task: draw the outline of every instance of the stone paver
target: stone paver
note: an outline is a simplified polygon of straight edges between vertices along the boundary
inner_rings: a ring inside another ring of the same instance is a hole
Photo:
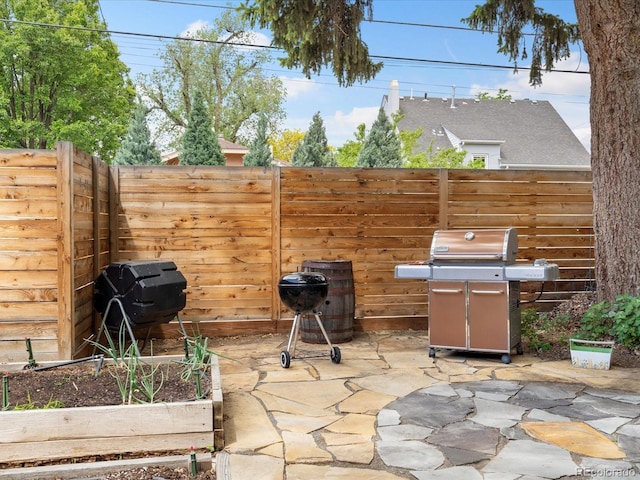
[[[477,452],[489,455],[495,455],[501,437],[497,429],[486,428],[471,421],[464,421],[448,425],[428,437],[429,443],[436,445],[460,449],[471,452]]]
[[[286,467],[286,480],[309,480],[313,479],[334,480],[403,480],[404,477],[399,476],[379,470],[359,468],[353,468],[335,467],[328,465],[308,465],[294,464]]]
[[[411,470],[434,470],[443,464],[446,459],[439,449],[420,441],[411,440],[405,441],[380,441],[376,442],[376,450],[386,465],[396,467],[407,468]]]
[[[576,474],[577,466],[572,460],[569,452],[559,447],[529,440],[516,440],[510,442],[484,467],[483,471],[488,472],[528,475],[533,477],[553,479]]]
[[[364,413],[377,414],[378,411],[397,398],[396,396],[389,395],[377,392],[373,392],[368,390],[363,390],[355,393],[351,396],[343,401],[339,405],[339,411],[343,413]]]
[[[230,475],[232,479],[240,480],[244,479],[249,480],[282,480],[284,473],[284,461],[280,458],[276,458],[264,455],[253,455],[249,456],[245,455],[231,454],[229,458]]]
[[[374,456],[374,444],[370,435],[347,434],[325,433],[321,435],[327,447],[327,449],[338,461],[366,465],[370,464]]]
[[[273,425],[262,405],[249,393],[239,392],[241,393],[230,393],[224,403],[227,417],[225,421],[225,437],[226,449],[230,452],[243,452],[256,450],[281,441],[281,437]]]
[[[541,362],[536,357],[513,355],[512,364],[504,365],[497,356],[467,356],[443,351],[434,359],[428,357],[428,339],[424,335],[357,334],[352,342],[341,344],[342,362],[334,365],[326,358],[296,358],[289,369],[280,368],[278,354],[286,345],[287,336],[269,336],[268,341],[234,350],[230,344],[223,349],[240,362],[220,361],[225,399],[225,425],[232,480],[344,480],[454,479],[523,480],[573,478],[640,478],[640,371],[631,369],[592,371],[572,367],[570,361]]]
[[[319,463],[331,461],[332,457],[330,453],[318,446],[312,435],[298,432],[283,431],[282,436],[285,447],[285,459],[287,463]]]
[[[526,422],[521,425],[524,430],[531,436],[545,442],[557,445],[567,450],[583,455],[607,459],[621,459],[626,457],[625,453],[618,448],[613,442],[604,435],[588,425],[580,422],[536,422],[532,423]]]
[[[471,467],[458,466],[454,467],[446,468],[435,471],[413,471],[410,473],[419,480],[482,480],[483,476],[475,469]]]
[[[349,397],[353,393],[344,386],[344,381],[338,380],[330,380],[326,381],[305,381],[289,383],[285,382],[270,384],[272,383],[263,383],[258,386],[257,390],[268,393],[281,398],[289,399],[302,404],[323,409],[331,406]]]

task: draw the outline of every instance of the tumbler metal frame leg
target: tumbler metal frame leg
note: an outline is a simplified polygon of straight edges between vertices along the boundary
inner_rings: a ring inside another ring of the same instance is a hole
[[[103,330],[107,336],[109,331],[106,327],[106,322],[112,306],[115,302],[119,307],[122,315],[123,321],[130,339],[134,346],[136,355],[139,357],[140,353],[130,320],[129,316],[127,315],[121,300],[117,297],[113,297],[109,301],[103,315],[100,327],[96,338],[96,342],[99,343]],[[176,315],[183,337],[188,338],[184,325],[178,313]],[[98,345],[94,344],[93,355],[95,355],[97,346]]]

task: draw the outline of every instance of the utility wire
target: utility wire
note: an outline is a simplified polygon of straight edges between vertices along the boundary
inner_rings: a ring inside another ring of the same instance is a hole
[[[118,35],[131,36],[143,38],[153,38],[163,40],[188,41],[215,44],[224,44],[234,46],[269,49],[282,51],[281,48],[268,45],[263,45],[243,43],[224,42],[220,41],[193,37],[184,37],[134,32],[119,31],[78,26],[72,26],[11,19],[0,18],[0,22],[33,26],[47,28],[68,29],[72,30],[85,31],[114,35]],[[480,63],[424,59],[413,57],[383,56],[377,55],[369,55],[373,59],[435,64],[440,65],[497,69],[505,69],[530,70],[530,67],[515,67],[511,65],[484,64]],[[579,74],[589,74],[589,71],[583,71],[552,69],[551,72]]]
[[[363,22],[372,23],[393,25],[402,26],[410,26],[415,27],[465,31],[484,33],[497,33],[493,31],[483,31],[469,27],[459,26],[453,26],[421,23],[401,21],[379,20],[373,18],[371,19],[364,19]],[[238,7],[227,5],[213,5],[200,3],[175,0],[143,0],[148,2],[200,7],[205,8],[214,8],[221,9],[234,10]],[[535,36],[535,33],[522,33],[526,36]]]

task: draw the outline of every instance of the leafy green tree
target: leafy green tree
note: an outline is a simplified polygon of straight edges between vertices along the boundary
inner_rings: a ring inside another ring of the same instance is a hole
[[[243,158],[243,166],[262,166],[266,167],[271,166],[273,159],[270,146],[267,139],[267,125],[268,121],[266,115],[260,115],[256,135],[250,145],[249,151]]]
[[[497,94],[493,96],[488,93],[490,92],[479,92],[476,96],[477,99],[482,100],[487,100],[491,99],[496,100],[505,100],[509,101],[512,99],[512,95],[507,93],[509,91],[506,89],[500,88]]]
[[[202,95],[199,91],[196,91],[193,100],[192,108],[183,138],[183,146],[180,157],[181,164],[188,165],[224,165],[226,161],[224,154],[223,154],[217,137],[212,128],[212,123]]]
[[[356,167],[364,167],[397,168],[402,166],[401,147],[400,141],[395,132],[392,124],[382,108],[380,108],[377,117],[372,126],[358,155],[356,163]]]
[[[459,150],[455,148],[442,149],[434,152],[433,140],[429,145],[427,149],[423,151],[415,151],[417,143],[423,134],[423,129],[420,125],[416,130],[405,130],[397,132],[400,140],[403,163],[406,168],[445,168],[454,169],[467,168],[471,169],[484,168],[484,164],[482,160],[474,160],[468,164],[464,163],[467,151]],[[404,116],[404,115],[397,113],[392,115],[393,124],[395,129]]]
[[[571,45],[581,39],[589,59],[591,84],[590,112],[591,128],[591,161],[592,167],[597,293],[599,300],[613,301],[618,294],[640,292],[640,211],[636,202],[640,195],[640,101],[638,90],[640,83],[640,51],[637,40],[640,29],[640,3],[636,0],[574,0],[578,24],[568,23],[536,6],[535,0],[485,0],[464,21],[473,28],[497,33],[498,51],[508,56],[516,65],[520,59],[530,61],[530,84],[541,84],[543,71],[550,71],[558,61],[569,57]],[[339,72],[349,71],[349,78],[368,77],[373,73],[361,57],[351,61],[347,57],[331,57],[335,44],[307,34],[317,25],[330,24],[330,29],[336,31],[346,26],[354,40],[362,43],[360,34],[361,12],[372,7],[373,1],[331,0],[332,9],[323,2],[291,2],[287,0],[248,0],[260,25],[276,30],[286,40],[279,44],[286,52],[292,64],[312,65],[331,60],[338,80],[345,77]],[[276,17],[293,3],[303,4],[310,10],[283,20]],[[360,9],[357,15],[340,15],[351,7]],[[525,40],[525,35],[533,30],[534,38]]]
[[[292,159],[291,165],[301,167],[333,167],[338,165],[329,147],[324,126],[319,111],[313,117],[309,128],[302,142],[294,152]]]
[[[485,169],[483,160],[475,159],[468,163],[465,162],[467,152],[463,150],[458,150],[455,148],[442,149],[434,152],[433,142],[431,142],[426,150],[413,155],[405,162],[405,167],[410,168],[436,168],[459,169]]]
[[[53,1],[5,0],[0,3],[0,64],[0,147],[52,149],[57,141],[70,141],[88,153],[98,155],[105,161],[110,161],[127,129],[134,97],[134,90],[128,78],[128,69],[119,59],[117,47],[103,31],[107,28],[99,18],[98,0],[59,0]],[[34,22],[48,24],[52,26],[35,25]],[[82,28],[60,28],[59,25]]]
[[[113,163],[120,165],[142,165],[146,164],[157,165],[161,163],[161,157],[159,152],[151,140],[150,132],[146,120],[146,109],[140,102],[136,107],[126,135],[122,142],[120,147],[115,156]]]
[[[291,160],[294,152],[304,139],[305,133],[297,129],[295,130],[284,130],[279,134],[268,139],[269,144],[272,148],[274,158],[278,160],[289,161]]]
[[[254,33],[250,32],[246,21],[242,20],[237,12],[227,11],[214,21],[213,26],[201,29],[189,38],[173,41],[159,55],[164,65],[150,74],[139,76],[137,80],[141,93],[153,110],[154,122],[158,127],[158,134],[167,146],[177,146],[192,108],[190,94],[195,90],[201,90],[215,131],[229,141],[249,143],[257,126],[259,114],[265,113],[269,120],[270,130],[274,131],[285,116],[283,103],[287,92],[277,75],[268,75],[265,68],[271,60],[271,53],[265,48],[238,48],[242,44],[255,44]]]
[[[358,125],[357,130],[354,134],[356,140],[349,140],[345,142],[345,144],[337,149],[336,158],[337,162],[340,167],[354,167],[357,161],[358,155],[364,143],[366,136],[366,126],[365,123]]]

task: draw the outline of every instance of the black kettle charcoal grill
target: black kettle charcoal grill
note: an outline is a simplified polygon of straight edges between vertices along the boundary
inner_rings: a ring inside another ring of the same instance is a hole
[[[178,314],[186,306],[186,280],[173,261],[130,261],[128,262],[115,262],[108,265],[94,282],[94,306],[103,319],[96,339],[99,341],[104,329],[110,332],[121,332],[124,327],[134,345],[136,345],[133,330],[141,328],[148,328],[168,322],[177,317],[182,333],[186,336],[183,324]]]
[[[318,309],[328,296],[328,283],[326,278],[322,273],[308,272],[297,272],[284,275],[279,279],[278,289],[281,300],[284,305],[295,312],[292,326],[286,350],[281,351],[280,360],[282,368],[289,368],[291,359],[294,358],[297,339],[299,334],[301,315],[306,314],[313,314],[320,329],[330,349],[330,358],[333,363],[340,363],[341,353],[338,347],[332,345],[320,317],[321,313]]]

